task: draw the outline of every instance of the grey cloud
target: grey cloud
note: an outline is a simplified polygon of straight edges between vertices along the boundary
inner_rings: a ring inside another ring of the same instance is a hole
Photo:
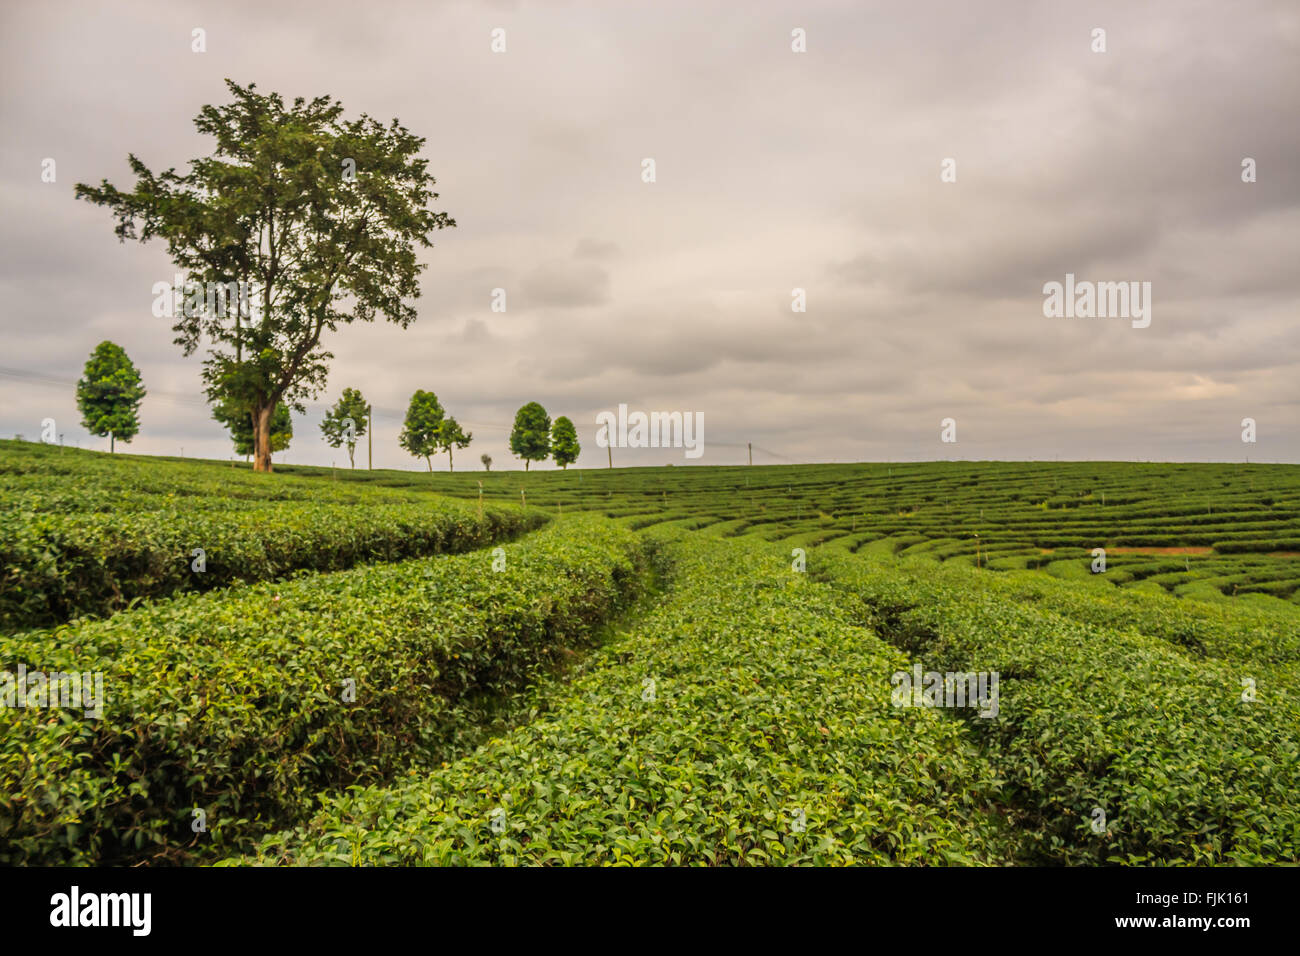
[[[1296,381],[1300,379],[1300,125],[1300,12],[1283,0],[1237,6],[1199,0],[1073,5],[1016,0],[992,6],[942,0],[890,5],[633,1],[619,5],[397,2],[372,10],[340,0],[283,4],[176,2],[162,18],[150,2],[42,4],[26,0],[0,12],[0,112],[6,137],[0,172],[0,289],[6,365],[74,381],[93,345],[108,337],[127,348],[153,389],[133,451],[229,456],[228,444],[204,407],[162,401],[161,392],[197,396],[202,355],[182,357],[166,321],[151,317],[149,286],[173,272],[162,245],[118,244],[107,212],[71,199],[75,181],[127,183],[127,152],[160,169],[207,153],[191,122],[200,105],[223,100],[225,75],[288,95],[337,95],[350,113],[396,118],[423,137],[443,208],[458,220],[426,252],[418,321],[405,331],[381,323],[340,329],[326,345],[336,355],[320,407],[356,386],[390,417],[376,420],[376,465],[415,467],[394,442],[411,391],[430,387],[476,435],[470,455],[511,462],[505,439],[516,407],[531,399],[572,418],[589,440],[595,413],[619,403],[705,411],[715,441],[704,462],[743,463],[745,440],[796,459],[995,457],[1241,457],[1231,419],[1247,408],[1262,423],[1256,461],[1300,455]],[[1156,301],[1153,326],[1043,318],[1041,286],[1071,271],[1081,278],[1151,280]],[[34,433],[48,413],[74,438],[79,417],[67,388],[0,377],[0,434]],[[313,408],[298,420],[288,460],[329,464]],[[959,418],[959,446],[938,445],[938,418]],[[191,26],[208,29],[208,54],[189,52]],[[39,160],[57,158],[59,183],[40,183]],[[1108,53],[1088,51],[1090,29],[1107,27]],[[491,54],[489,30],[507,28],[509,53]],[[790,288],[807,288],[808,313],[790,313]],[[659,182],[639,181],[643,156],[658,159]],[[1241,157],[1258,160],[1258,183],[1240,182]],[[808,53],[789,52],[794,25],[808,30]],[[940,183],[940,160],[957,159],[958,182]],[[509,312],[491,312],[492,289],[508,290]],[[593,445],[579,464],[604,464]]]

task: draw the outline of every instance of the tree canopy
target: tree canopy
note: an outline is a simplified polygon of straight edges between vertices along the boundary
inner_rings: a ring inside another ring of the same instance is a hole
[[[137,183],[126,192],[103,180],[99,186],[77,184],[76,196],[112,210],[119,240],[164,240],[174,265],[195,282],[243,288],[255,314],[213,307],[212,298],[178,315],[175,342],[190,356],[205,338],[210,344],[202,376],[210,400],[248,415],[254,432],[256,470],[270,470],[272,416],[281,400],[298,411],[323,388],[332,354],[322,346],[322,335],[356,320],[371,322],[378,316],[406,328],[418,314],[408,301],[419,296],[417,249],[431,246],[432,231],[456,225],[446,213],[430,211],[435,181],[420,153],[425,141],[393,120],[387,126],[365,114],[354,120],[343,119],[343,106],[328,95],[292,101],[226,80],[232,103],[202,107],[194,123],[199,132],[215,138],[212,156],[192,160],[184,174],[172,168],[155,173],[133,154],[127,157]]]
[[[320,426],[327,444],[336,448],[345,445],[348,452],[351,467],[355,467],[354,455],[357,439],[366,435],[369,406],[359,389],[345,388],[338,402],[326,412]]]
[[[399,436],[399,445],[414,456],[425,458],[430,472],[432,472],[431,456],[439,451],[439,436],[445,413],[435,393],[418,389],[411,397],[402,430]]]
[[[77,383],[77,405],[82,414],[82,424],[93,436],[110,436],[110,451],[115,450],[115,441],[119,439],[129,443],[139,430],[138,410],[140,402],[146,394],[140,375],[124,350],[113,342],[105,340],[94,349],[85,365],[83,378]]]
[[[525,460],[526,472],[532,460],[542,461],[550,456],[550,433],[551,421],[544,408],[538,402],[529,402],[517,411],[510,439],[510,449],[516,456]]]
[[[463,448],[469,445],[472,440],[472,434],[464,432],[458,422],[452,416],[446,416],[439,427],[436,438],[437,446],[449,454],[449,470],[454,472],[454,464],[452,454],[454,448]]]
[[[561,416],[555,419],[551,429],[551,449],[554,460],[563,468],[577,460],[581,450],[575,426],[567,416]]]

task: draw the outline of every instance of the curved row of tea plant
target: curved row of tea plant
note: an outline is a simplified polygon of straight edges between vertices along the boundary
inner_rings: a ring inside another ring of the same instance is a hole
[[[396,471],[340,473],[340,481],[367,487],[426,489],[457,496],[485,498],[518,502],[523,491],[529,504],[553,511],[592,510],[646,527],[693,518],[711,534],[748,536],[806,547],[849,539],[872,550],[981,564],[996,567],[1037,567],[1078,554],[1080,568],[1092,548],[1147,550],[1148,567],[1134,554],[1129,578],[1116,573],[1106,583],[1126,585],[1148,576],[1168,592],[1199,599],[1258,593],[1258,603],[1300,602],[1300,466],[1250,463],[1024,462],[937,461],[783,466],[572,469],[567,471],[416,474]],[[1178,551],[1182,568],[1155,565],[1169,549]],[[294,466],[293,475],[327,477],[329,470]]]
[[[0,628],[6,631],[53,625],[84,615],[107,615],[143,598],[160,598],[184,591],[205,591],[238,583],[274,579],[299,570],[332,571],[367,562],[386,561],[473,549],[538,527],[549,518],[537,511],[495,505],[480,512],[466,502],[431,498],[424,503],[368,507],[334,504],[265,504],[239,511],[176,510],[118,514],[7,514],[0,526]]]
[[[76,514],[186,509],[237,510],[268,502],[327,502],[341,504],[399,504],[425,500],[429,488],[396,488],[345,481],[327,481],[278,473],[271,481],[252,473],[245,464],[230,465],[208,461],[119,454],[113,455],[37,443],[0,440],[0,499],[8,511]]]
[[[1240,630],[1206,617],[1195,630],[1183,631],[1193,617],[1174,617],[1147,632],[1157,605],[1145,606],[1127,624],[1112,605],[1086,611],[1098,591],[1085,587],[1070,601],[1031,574],[985,575],[971,569],[920,562],[893,563],[823,549],[809,557],[809,571],[862,599],[871,610],[866,620],[892,642],[923,660],[927,671],[1000,673],[1000,712],[996,720],[963,720],[1004,782],[1003,796],[1024,842],[1017,856],[1030,862],[1060,864],[1102,863],[1265,864],[1300,861],[1300,667],[1294,663],[1294,634],[1279,655],[1270,655],[1251,632],[1255,619]],[[1195,654],[1197,640],[1226,657],[1216,658]],[[1091,830],[1098,809],[1107,821],[1101,834]],[[1033,603],[1044,594],[1064,615]]]
[[[360,788],[325,799],[321,812],[305,824],[266,838],[252,859],[262,863],[327,864],[797,864],[988,862],[1000,856],[1000,826],[993,812],[998,777],[969,744],[963,726],[926,709],[892,707],[890,674],[908,665],[902,655],[853,622],[863,614],[860,603],[791,571],[790,563],[764,548],[677,531],[652,534],[671,564],[669,593],[640,623],[593,655],[573,683],[558,689],[548,714],[433,772],[413,772],[394,786]]]
[[[0,671],[102,672],[106,702],[101,720],[74,709],[0,707],[0,863],[103,863],[149,859],[170,861],[238,846],[250,829],[295,818],[317,790],[381,778],[413,762],[435,760],[492,712],[500,695],[519,687],[634,598],[646,580],[647,556],[641,539],[594,516],[567,518],[514,545],[465,555],[373,566],[146,605],[108,619],[0,638]],[[191,832],[194,809],[205,813],[207,833]]]

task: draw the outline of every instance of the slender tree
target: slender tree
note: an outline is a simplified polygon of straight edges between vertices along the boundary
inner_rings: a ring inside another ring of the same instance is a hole
[[[431,457],[439,450],[438,439],[445,413],[435,394],[429,391],[418,390],[412,395],[399,440],[400,446],[416,457],[424,457],[432,473]]]
[[[113,342],[105,340],[94,349],[85,365],[84,376],[77,384],[77,405],[82,414],[82,424],[93,436],[110,436],[110,453],[115,452],[115,441],[119,439],[129,443],[139,430],[138,410],[140,402],[146,393],[139,373],[124,350]]]
[[[571,420],[565,416],[561,416],[555,419],[551,429],[551,447],[553,458],[563,469],[567,469],[567,465],[576,461],[581,451],[576,429]]]
[[[337,448],[346,444],[351,467],[355,468],[354,456],[357,439],[366,434],[369,407],[360,390],[350,388],[344,388],[341,398],[325,415],[320,426],[326,441],[331,447]]]
[[[472,433],[466,433],[454,418],[446,416],[438,428],[436,440],[438,448],[447,452],[449,456],[449,471],[454,471],[453,448],[463,448],[469,445],[472,440]]]
[[[486,471],[490,471],[493,459],[489,454],[484,453],[480,457],[480,461],[484,466]]]
[[[173,262],[193,283],[241,289],[240,305],[232,310],[211,296],[187,303],[173,328],[186,356],[194,353],[205,336],[211,344],[202,372],[209,399],[250,418],[254,436],[255,471],[270,471],[272,419],[281,400],[297,411],[324,386],[331,354],[322,345],[322,335],[357,320],[372,322],[378,315],[405,328],[417,317],[410,300],[420,295],[418,248],[431,246],[432,231],[456,225],[445,213],[430,211],[435,181],[420,153],[425,142],[393,120],[388,126],[364,114],[356,120],[344,120],[342,105],[328,96],[292,101],[226,80],[233,103],[203,106],[195,120],[197,130],[216,139],[212,156],[193,160],[184,174],[170,168],[156,174],[134,155],[127,157],[137,183],[126,193],[104,179],[98,187],[78,183],[76,196],[112,210],[119,240],[164,239]]]
[[[532,460],[544,460],[550,456],[550,419],[545,410],[539,403],[531,402],[518,409],[510,439],[510,448],[513,454],[525,460],[526,472]]]

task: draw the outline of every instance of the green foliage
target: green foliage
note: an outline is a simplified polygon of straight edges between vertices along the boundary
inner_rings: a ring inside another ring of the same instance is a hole
[[[366,434],[369,405],[359,390],[345,387],[339,401],[326,412],[320,426],[326,441],[331,447],[337,448],[346,444],[351,467],[355,467],[355,452],[356,440]]]
[[[216,402],[213,407],[213,418],[224,425],[230,432],[236,454],[245,456],[252,455],[255,450],[253,423],[249,413],[235,410],[233,404],[226,402]],[[289,446],[293,433],[291,412],[287,405],[282,402],[276,405],[270,424],[270,449],[272,453],[286,450]]]
[[[403,428],[399,436],[399,445],[415,457],[424,457],[432,473],[431,456],[439,451],[439,439],[445,413],[435,394],[429,391],[417,390],[412,396],[407,411]]]
[[[1203,620],[1200,635],[1230,660],[1210,657],[1189,646],[1178,622],[1178,602],[1157,595],[1155,606],[1174,615],[1160,637],[1146,632],[1155,615],[1125,621],[1122,629],[1075,618],[1077,612],[1109,591],[1079,590],[1070,602],[1068,618],[1042,605],[1035,595],[1068,587],[1022,571],[994,577],[962,567],[888,562],[826,552],[810,560],[809,571],[862,599],[868,609],[863,621],[933,671],[1001,673],[1000,712],[992,721],[954,713],[1004,782],[1000,802],[1017,835],[1013,861],[1043,864],[1250,864],[1300,861],[1300,698],[1294,690],[1300,671],[1293,662],[1279,666],[1254,658],[1255,640],[1236,645],[1231,621]],[[1091,829],[1095,807],[1110,821],[1102,834]],[[1285,640],[1294,654],[1296,638],[1293,619],[1289,638],[1279,631],[1261,636]],[[1258,684],[1258,697],[1246,700],[1244,676]]]
[[[248,834],[270,822],[290,823],[310,807],[316,790],[381,780],[405,766],[432,764],[486,716],[495,698],[520,688],[569,649],[589,640],[597,626],[636,597],[643,583],[647,558],[635,536],[590,516],[503,549],[504,568],[495,572],[490,552],[382,565],[146,605],[106,620],[0,639],[0,659],[34,669],[102,672],[107,703],[99,721],[73,709],[0,708],[0,863],[178,862],[190,856],[237,848]],[[204,808],[211,831],[197,842],[190,828],[192,808]],[[354,682],[355,701],[345,701],[345,680]]]
[[[891,707],[888,674],[907,663],[904,657],[855,623],[856,603],[791,571],[788,561],[774,550],[679,533],[661,538],[671,588],[647,616],[597,653],[571,685],[555,689],[544,714],[446,767],[413,773],[396,784],[331,795],[313,820],[267,839],[253,858],[260,863],[383,865],[563,864],[568,865],[703,865],[975,863],[992,861],[1001,844],[999,819],[991,809],[999,783],[956,724],[930,710]],[[492,831],[494,814],[503,822],[503,832]]]
[[[464,432],[460,425],[454,418],[447,416],[441,421],[436,434],[436,443],[438,448],[447,452],[449,456],[449,471],[454,471],[453,448],[463,448],[469,445],[472,440],[472,434]]]
[[[187,356],[205,339],[213,343],[202,373],[211,399],[256,413],[274,408],[282,400],[297,410],[324,385],[331,356],[321,343],[322,333],[357,320],[369,322],[380,316],[405,328],[417,317],[409,300],[420,296],[418,249],[431,247],[430,234],[456,223],[446,215],[426,208],[437,196],[422,151],[424,141],[394,121],[387,125],[368,116],[346,121],[341,104],[327,96],[292,101],[226,80],[232,103],[203,107],[195,120],[196,131],[215,138],[213,155],[193,160],[184,174],[171,169],[156,174],[134,155],[128,157],[137,184],[125,192],[105,180],[97,187],[78,183],[76,196],[109,208],[117,222],[116,233],[120,240],[163,239],[177,268],[199,283],[244,283],[258,314],[243,317],[238,309],[184,309],[173,328]],[[269,449],[264,453],[258,435],[258,470],[269,470]]]
[[[247,470],[151,461],[137,471],[126,461],[101,476],[88,467],[61,474],[53,468],[68,465],[70,457],[32,444],[31,451],[4,457],[0,489],[15,509],[0,527],[0,628],[6,630],[53,625],[81,615],[111,613],[141,599],[281,577],[296,571],[333,571],[372,561],[389,561],[480,547],[540,526],[547,516],[510,505],[482,509],[448,499],[422,500],[401,492],[384,494],[372,489],[323,489],[319,483],[280,478],[277,498],[269,498],[266,483],[253,481]],[[204,571],[194,571],[196,547],[204,551]]]
[[[933,560],[975,565],[977,544],[981,569],[1039,568],[1058,561],[1070,561],[1096,585],[1149,591],[1149,582],[1181,597],[1209,600],[1254,594],[1253,602],[1300,605],[1300,468],[1296,465],[983,462],[922,463],[584,470],[572,477],[558,469],[529,478],[528,501],[566,512],[589,508],[611,516],[638,515],[645,526],[690,515],[719,535],[753,534],[771,541],[791,541],[890,554],[924,555]],[[474,480],[440,473],[430,486],[441,493],[477,499]],[[519,501],[520,484],[504,478],[484,485],[484,497]],[[1090,575],[1091,549],[1107,547],[1109,565],[1125,573]],[[410,484],[410,474],[391,478],[394,483]],[[1184,568],[1180,575],[1169,565],[1172,558]]]
[[[115,616],[0,638],[0,667],[104,671],[110,711],[100,722],[70,710],[0,709],[0,856],[11,862],[245,862],[322,864],[1300,864],[1300,572],[1289,547],[1300,529],[1300,470],[1293,466],[989,463],[609,470],[468,475],[287,468],[268,482],[238,468],[0,442],[0,494],[12,519],[0,526],[8,613],[69,617],[83,601]],[[987,720],[974,708],[894,707],[892,676],[919,663],[928,671],[999,673],[999,714]],[[118,609],[151,590],[152,561],[190,573],[190,531],[216,538],[207,566],[235,587]],[[326,568],[493,542],[537,526],[550,513],[554,521],[505,549],[318,573]],[[191,808],[206,808],[211,831],[198,842],[189,828]],[[237,581],[297,569],[319,572],[245,586]],[[342,674],[357,675],[357,704],[340,702]],[[1091,547],[1107,547],[1107,572],[1091,574]],[[791,570],[794,547],[807,549],[807,573]]]
[[[111,435],[114,443],[119,439],[129,443],[139,430],[138,412],[139,404],[146,394],[139,373],[123,349],[107,339],[97,346],[86,363],[83,377],[77,384],[77,404],[82,416],[82,425],[93,435],[100,436]]]
[[[551,429],[551,450],[555,461],[563,468],[577,460],[581,450],[576,430],[571,420],[563,415],[555,419]]]
[[[513,454],[525,460],[526,471],[532,460],[543,461],[550,455],[550,437],[551,421],[545,410],[539,403],[530,402],[520,408],[517,412],[510,438],[510,448]]]

